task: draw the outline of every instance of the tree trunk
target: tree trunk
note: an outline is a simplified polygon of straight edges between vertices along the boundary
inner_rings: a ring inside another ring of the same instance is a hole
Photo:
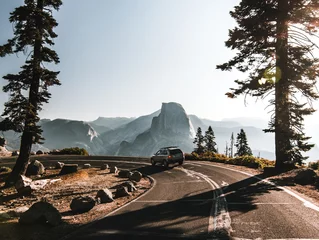
[[[275,136],[276,158],[276,162],[275,166],[278,170],[282,170],[284,166],[284,162],[290,160],[290,156],[288,152],[290,148],[289,133],[290,126],[289,117],[289,81],[287,76],[288,70],[288,6],[289,0],[279,0],[278,3],[277,28],[277,33],[276,52],[277,56],[276,61],[276,68],[277,74],[275,88]]]
[[[39,88],[41,73],[41,59],[42,37],[42,22],[41,17],[38,13],[43,11],[43,0],[37,0],[37,9],[36,24],[38,31],[37,37],[35,40],[33,50],[34,55],[33,60],[33,76],[32,81],[30,85],[29,96],[29,104],[26,115],[24,130],[21,138],[20,149],[20,153],[16,161],[16,163],[12,171],[6,180],[6,186],[11,186],[15,183],[19,175],[24,175],[26,171],[29,162],[31,149],[33,141],[35,135],[33,126],[37,125],[37,112],[39,99],[38,98]]]
[[[231,139],[231,151],[230,149],[231,153],[230,154],[231,158],[233,158],[233,154],[234,140],[233,134],[232,132]]]

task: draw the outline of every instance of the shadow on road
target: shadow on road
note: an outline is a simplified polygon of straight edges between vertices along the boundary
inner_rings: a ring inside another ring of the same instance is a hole
[[[150,165],[143,165],[143,166],[131,169],[131,171],[137,171],[141,172],[144,176],[151,176],[165,171],[169,171],[174,169],[174,167],[179,166],[178,163],[176,164],[170,164],[168,168],[167,168],[163,166],[158,165],[154,166]]]
[[[228,205],[228,212],[234,211],[239,212],[245,212],[253,210],[257,208],[256,201],[258,196],[268,194],[272,191],[282,191],[282,190],[273,185],[268,184],[257,178],[263,178],[267,177],[263,174],[259,174],[254,177],[250,177],[241,181],[237,182],[221,188],[226,198]]]
[[[224,208],[218,207],[216,211],[211,211],[217,199],[212,196],[220,196],[222,190],[229,204],[228,211],[244,213],[255,210],[258,206],[254,204],[257,197],[263,195],[268,194],[272,191],[282,191],[274,186],[263,182],[255,177],[248,177],[248,178],[225,187],[188,196],[173,201],[163,202],[148,202],[138,201],[108,217],[94,224],[83,233],[77,235],[74,239],[92,239],[96,240],[105,239],[150,239],[154,240],[159,239],[233,239],[228,234],[226,229],[216,229],[208,234],[208,219],[211,212],[215,213],[213,217],[218,216],[223,213]],[[165,168],[148,166],[144,166],[136,169],[144,174],[152,175],[165,170]],[[261,178],[266,177],[262,174],[255,176]]]

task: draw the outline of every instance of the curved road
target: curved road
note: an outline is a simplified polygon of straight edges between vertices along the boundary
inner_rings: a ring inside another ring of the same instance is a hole
[[[79,230],[64,238],[69,240],[136,239],[149,239],[153,240],[162,239],[252,239],[319,239],[319,208],[289,190],[261,180],[261,176],[253,176],[237,171],[214,165],[213,163],[195,162],[186,162],[182,165],[166,170],[160,166],[153,167],[148,164],[129,162],[107,161],[111,165],[115,165],[120,168],[135,169],[155,179],[155,186],[145,194],[124,207],[119,209],[102,219]],[[90,161],[94,165],[94,161]]]

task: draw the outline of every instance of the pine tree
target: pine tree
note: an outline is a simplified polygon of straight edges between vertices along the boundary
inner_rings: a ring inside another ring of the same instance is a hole
[[[14,24],[14,37],[5,44],[0,47],[0,56],[3,57],[10,54],[16,54],[22,51],[27,57],[25,63],[21,68],[20,72],[16,74],[8,74],[3,77],[9,83],[3,87],[3,91],[9,94],[10,98],[5,104],[5,108],[2,115],[5,119],[3,124],[1,124],[2,130],[6,130],[11,129],[22,133],[20,148],[20,153],[13,169],[6,182],[7,185],[14,183],[19,175],[25,173],[28,164],[32,143],[40,143],[44,140],[41,136],[42,130],[37,124],[39,120],[38,113],[42,108],[44,103],[47,103],[51,95],[48,90],[49,87],[55,85],[61,85],[57,77],[60,72],[50,71],[44,64],[52,63],[56,64],[59,63],[59,58],[55,51],[48,47],[54,45],[53,39],[57,37],[56,33],[53,30],[58,24],[52,15],[53,10],[58,10],[62,3],[62,0],[25,0],[24,5],[17,8],[10,14],[9,21]]]
[[[209,126],[207,131],[205,132],[204,141],[206,143],[205,150],[211,152],[217,153],[215,138],[214,132],[211,126]]]
[[[250,146],[249,148],[247,137],[245,131],[242,129],[241,129],[237,136],[236,143],[235,145],[237,149],[237,153],[236,151],[235,156],[242,156],[247,155],[252,156],[252,152]]]
[[[204,143],[204,136],[202,135],[202,131],[200,127],[198,127],[197,131],[196,136],[193,143],[196,144],[196,147],[194,151],[195,152],[198,154],[200,154],[204,153],[204,148],[205,150]]]
[[[230,139],[230,158],[233,158],[233,152],[234,142],[234,138],[233,131]]]
[[[319,98],[315,88],[316,81],[319,74],[319,60],[313,54],[314,49],[319,47],[312,41],[317,34],[319,13],[319,0],[243,0],[230,14],[237,22],[238,26],[229,31],[229,38],[226,42],[227,47],[238,51],[237,55],[228,62],[216,67],[227,72],[234,68],[249,75],[246,80],[236,80],[238,87],[225,94],[232,98],[242,94],[264,99],[272,95],[269,101],[274,113],[269,123],[269,128],[263,131],[275,133],[276,158],[276,168],[283,169],[285,161],[301,163],[306,157],[302,156],[301,152],[309,151],[314,145],[307,143],[310,138],[304,135],[304,116],[310,115],[315,111],[310,103]],[[307,100],[302,102],[301,96]]]

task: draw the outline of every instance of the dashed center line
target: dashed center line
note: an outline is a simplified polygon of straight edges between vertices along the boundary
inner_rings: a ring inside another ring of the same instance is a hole
[[[299,205],[295,203],[267,203],[265,202],[261,203],[257,203],[241,202],[227,202],[228,205]]]
[[[208,234],[213,234],[218,231],[222,230],[226,230],[228,232],[232,231],[231,230],[231,219],[228,211],[227,204],[225,197],[222,190],[218,184],[206,175],[203,174],[195,171],[182,168],[179,169],[184,172],[189,176],[203,179],[212,187],[213,193],[213,199],[214,201],[212,206],[211,209],[209,220],[208,229]],[[227,184],[226,181],[225,184]]]
[[[183,181],[169,182],[163,182],[159,183],[159,185],[164,184],[178,184],[191,183],[195,183],[206,182],[202,180],[193,180],[191,181]]]

